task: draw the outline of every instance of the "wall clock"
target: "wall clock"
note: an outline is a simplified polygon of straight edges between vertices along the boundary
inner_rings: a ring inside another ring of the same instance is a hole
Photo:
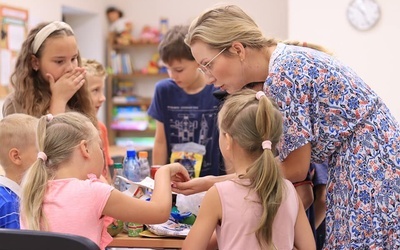
[[[348,20],[353,27],[361,31],[365,31],[371,29],[379,20],[381,14],[379,4],[374,0],[353,0],[348,6],[346,14]]]

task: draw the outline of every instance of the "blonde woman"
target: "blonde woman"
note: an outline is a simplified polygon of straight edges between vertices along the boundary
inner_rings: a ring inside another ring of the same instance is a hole
[[[191,48],[192,54],[207,77],[207,82],[233,93],[245,87],[248,82],[259,82],[264,92],[276,102],[283,117],[284,129],[282,139],[278,145],[279,157],[284,176],[292,182],[304,181],[310,166],[310,161],[314,163],[328,162],[326,230],[325,249],[358,249],[362,248],[387,249],[396,249],[400,244],[400,188],[400,126],[383,101],[356,72],[318,46],[304,42],[282,41],[269,37],[265,37],[252,18],[236,5],[221,5],[206,11],[193,21],[185,41]]]

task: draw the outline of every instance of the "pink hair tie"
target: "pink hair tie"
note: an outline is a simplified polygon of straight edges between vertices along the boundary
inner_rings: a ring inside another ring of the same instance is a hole
[[[49,113],[49,114],[46,115],[46,118],[48,122],[52,121],[53,117],[53,115]]]
[[[256,99],[259,100],[260,100],[260,99],[262,96],[266,96],[264,92],[262,91],[258,91],[256,94]]]
[[[47,156],[44,152],[40,151],[42,152],[38,152],[37,159],[40,159],[44,161],[45,163],[47,160]]]
[[[272,144],[270,140],[266,140],[262,142],[262,148],[265,149],[271,149],[271,146]]]

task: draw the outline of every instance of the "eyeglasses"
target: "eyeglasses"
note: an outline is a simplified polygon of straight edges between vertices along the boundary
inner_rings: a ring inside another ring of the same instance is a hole
[[[199,65],[199,66],[198,70],[205,75],[209,75],[211,74],[210,69],[209,67],[212,61],[213,61],[221,54],[227,49],[225,48],[223,49],[208,62],[207,64],[203,65]]]

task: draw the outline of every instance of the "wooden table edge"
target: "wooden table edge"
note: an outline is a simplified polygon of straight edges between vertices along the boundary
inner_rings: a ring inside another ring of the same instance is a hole
[[[144,247],[153,248],[151,247],[158,248],[182,248],[184,238],[174,237],[159,237],[155,238],[138,236],[139,237],[130,237],[126,234],[123,233],[123,234],[113,237],[113,241],[109,243],[107,247]]]

